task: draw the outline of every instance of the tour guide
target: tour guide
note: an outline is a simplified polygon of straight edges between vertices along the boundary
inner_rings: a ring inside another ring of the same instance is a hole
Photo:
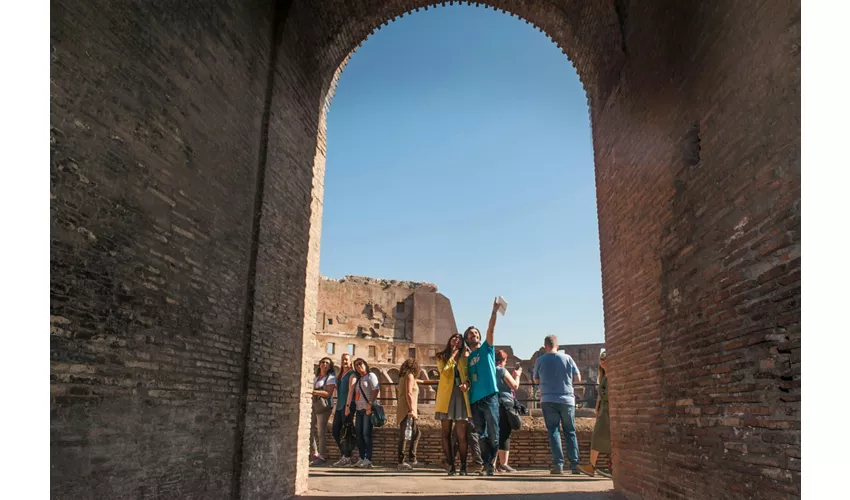
[[[485,341],[482,345],[480,331],[472,325],[464,331],[464,337],[467,344],[472,350],[468,359],[468,372],[470,381],[469,398],[474,425],[480,436],[482,459],[485,469],[480,473],[490,476],[494,476],[494,468],[493,463],[498,451],[499,424],[498,415],[498,393],[496,381],[495,352],[493,345],[497,310],[500,308],[497,298],[493,305]]]

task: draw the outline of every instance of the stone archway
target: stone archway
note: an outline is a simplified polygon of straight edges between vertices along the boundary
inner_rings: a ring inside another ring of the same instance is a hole
[[[324,113],[345,57],[377,27],[425,3],[412,1],[233,3],[226,8],[188,1],[165,9],[155,5],[64,1],[51,3],[51,489],[54,496],[119,498],[149,491],[161,496],[286,497],[305,490],[309,410],[307,391],[311,360],[304,359],[315,322],[325,152]],[[593,134],[616,487],[631,496],[682,498],[725,496],[800,495],[800,5],[786,2],[767,10],[742,1],[717,4],[495,0],[488,4],[509,10],[541,28],[571,57],[588,94]],[[184,450],[197,449],[204,466],[198,468]],[[108,449],[108,464],[91,453]]]

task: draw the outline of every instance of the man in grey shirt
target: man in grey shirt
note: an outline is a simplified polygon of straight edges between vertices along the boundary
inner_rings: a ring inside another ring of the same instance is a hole
[[[549,442],[553,460],[552,474],[562,474],[564,462],[561,437],[561,425],[567,440],[567,456],[572,474],[580,474],[578,468],[579,454],[575,426],[575,401],[572,382],[581,383],[581,375],[573,359],[564,353],[558,351],[557,339],[555,335],[547,335],[544,340],[545,353],[537,358],[533,372],[534,383],[540,386],[542,412],[549,437]]]

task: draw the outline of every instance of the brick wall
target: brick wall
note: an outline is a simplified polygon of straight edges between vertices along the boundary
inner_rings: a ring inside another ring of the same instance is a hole
[[[51,487],[54,498],[286,498],[306,488],[310,360],[302,354],[315,327],[325,152],[325,107],[349,53],[380,25],[424,4],[420,0],[232,2],[129,3],[94,1],[51,3]],[[606,338],[609,355],[615,486],[627,496],[653,498],[792,498],[800,495],[800,2],[592,2],[492,0],[546,32],[573,62],[587,92],[593,133]]]
[[[544,430],[529,431],[520,430],[512,432],[509,462],[511,466],[522,468],[548,468],[553,464],[547,434]],[[397,449],[399,429],[394,427],[373,428],[374,445],[373,450],[373,462],[377,465],[393,467],[397,464]],[[427,465],[439,466],[443,456],[441,441],[441,431],[437,428],[422,428],[422,435],[417,450],[417,461]],[[578,432],[580,463],[589,464],[591,432]],[[331,430],[329,426],[328,433],[328,457],[331,464],[340,458],[339,450],[331,438]],[[597,461],[597,467],[608,467],[610,457],[606,454],[602,454]],[[566,458],[565,443],[561,443],[564,450]],[[468,462],[472,463],[471,454]]]
[[[251,272],[252,226],[271,40],[272,8],[262,1],[152,3],[72,0],[51,2],[51,227],[51,375],[51,498],[229,498],[234,485],[234,453],[240,439],[240,399],[245,353],[247,282]],[[290,255],[289,248],[269,251]]]

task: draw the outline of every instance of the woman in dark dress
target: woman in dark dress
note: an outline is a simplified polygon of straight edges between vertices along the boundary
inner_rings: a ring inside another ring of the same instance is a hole
[[[611,450],[610,437],[610,425],[608,399],[608,387],[606,371],[607,367],[607,353],[603,350],[600,354],[598,374],[598,394],[596,408],[596,420],[592,435],[591,442],[590,467],[579,466],[580,470],[589,476],[593,476],[597,473],[606,477],[611,477],[610,471],[605,469],[599,469],[595,467],[600,453],[605,453],[610,455]]]

